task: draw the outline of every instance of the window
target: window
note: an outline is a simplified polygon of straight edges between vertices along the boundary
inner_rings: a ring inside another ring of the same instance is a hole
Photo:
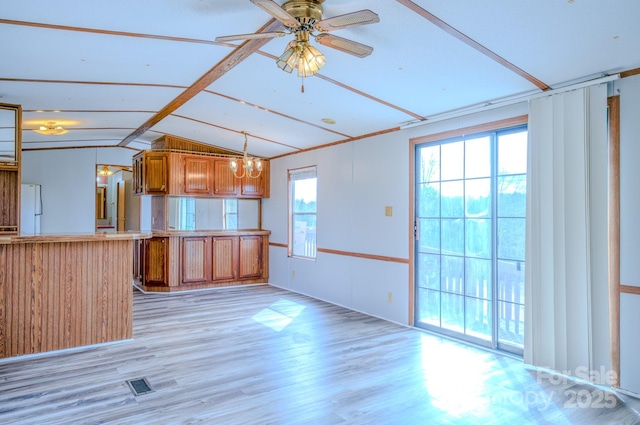
[[[234,230],[238,229],[238,203],[236,199],[223,199],[223,217],[224,229],[229,230]]]
[[[431,329],[485,345],[521,354],[523,346],[524,320],[524,270],[527,131],[525,126],[416,145],[416,239],[415,244],[416,326]]]
[[[316,224],[317,208],[316,201],[317,187],[316,166],[292,170],[289,170],[290,215],[289,238],[289,256],[307,258],[316,258]]]

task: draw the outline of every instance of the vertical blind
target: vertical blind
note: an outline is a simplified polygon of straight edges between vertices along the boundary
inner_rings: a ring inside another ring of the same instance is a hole
[[[531,100],[529,118],[528,171],[525,300],[525,338],[524,357],[525,363],[571,374],[583,369],[596,370],[610,367],[608,313],[607,194],[607,84],[601,84],[572,91]]]

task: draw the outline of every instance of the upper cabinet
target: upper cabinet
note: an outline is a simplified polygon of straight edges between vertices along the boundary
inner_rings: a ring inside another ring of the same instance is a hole
[[[232,171],[229,165],[229,158],[196,153],[192,154],[185,153],[144,151],[133,157],[133,179],[134,195],[181,195],[201,197],[265,198],[269,196],[269,161],[263,161],[263,172],[256,178],[247,177],[237,178]]]
[[[145,191],[148,194],[160,195],[168,193],[169,179],[168,163],[169,161],[169,154],[165,153],[157,153],[151,152],[144,155],[144,162],[143,175]]]
[[[17,234],[19,230],[20,202],[21,174],[21,122],[22,110],[20,105],[0,104],[0,234]]]
[[[212,160],[208,157],[183,155],[182,162],[182,173],[183,183],[181,186],[183,195],[193,195],[212,196]]]
[[[238,197],[239,191],[240,179],[236,178],[229,165],[229,160],[226,158],[218,158],[214,160],[214,196],[225,196]]]

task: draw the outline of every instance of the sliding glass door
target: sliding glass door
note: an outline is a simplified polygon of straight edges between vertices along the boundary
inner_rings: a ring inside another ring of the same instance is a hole
[[[416,326],[440,332],[484,345],[521,354],[523,345],[524,266],[527,129],[520,127],[416,145],[415,232]]]

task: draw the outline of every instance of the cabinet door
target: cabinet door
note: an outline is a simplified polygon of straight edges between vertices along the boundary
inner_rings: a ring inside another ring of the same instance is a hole
[[[200,283],[205,282],[210,280],[210,269],[211,271],[210,260],[211,256],[210,251],[210,237],[183,237],[181,243],[182,247],[181,258],[181,278],[182,284]]]
[[[213,247],[212,252],[212,281],[229,280],[235,280],[237,275],[237,263],[238,241],[238,237],[234,236],[222,236],[218,237],[212,237],[212,243]]]
[[[139,157],[134,157],[133,162],[133,174],[132,178],[133,194],[139,195],[144,193],[143,178],[143,160],[142,156],[137,156]]]
[[[229,165],[229,160],[225,158],[226,159],[214,159],[214,196],[237,196],[239,191],[238,188],[238,179],[236,178]]]
[[[145,275],[144,283],[147,285],[167,285],[167,267],[168,249],[167,238],[153,238],[145,240],[144,277]]]
[[[144,172],[146,194],[166,194],[168,182],[168,159],[166,154],[145,154],[145,167]]]
[[[268,185],[269,183],[269,161],[263,161],[263,169],[259,177],[253,178],[245,175],[241,181],[241,196],[246,197],[253,197],[258,198],[269,197]]]
[[[2,135],[0,139],[0,233],[13,234],[19,234],[21,177],[21,163],[22,107],[18,105],[0,103],[0,123],[2,123]]]
[[[239,236],[239,279],[254,278],[258,278],[262,276],[262,236],[259,235],[255,236]]]
[[[143,284],[144,278],[144,255],[145,257],[144,248],[144,240],[134,240],[134,251],[133,272],[133,276],[136,281]]]
[[[183,160],[184,184],[183,189],[184,194],[195,195],[211,195],[212,172],[211,174],[212,162],[211,158],[203,157],[191,157],[185,156]]]
[[[0,169],[0,233],[8,233],[6,234],[18,233],[19,219],[20,213],[19,196],[21,188],[19,171],[15,170],[6,170]]]

